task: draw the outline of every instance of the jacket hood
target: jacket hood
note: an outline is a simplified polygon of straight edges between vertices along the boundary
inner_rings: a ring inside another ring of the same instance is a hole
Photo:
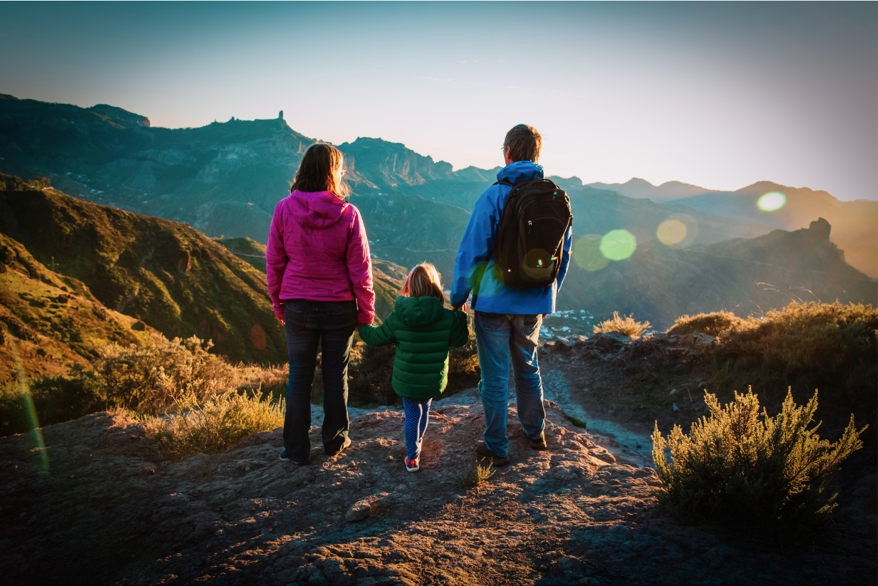
[[[432,296],[416,297],[407,297],[399,296],[396,300],[394,311],[398,314],[399,318],[408,326],[425,326],[433,323],[440,319],[443,311],[443,303],[438,299]]]
[[[291,193],[290,197],[295,220],[303,227],[311,229],[325,229],[335,224],[341,217],[348,204],[329,191],[313,192],[304,192],[296,190]]]
[[[514,184],[523,181],[535,179],[540,179],[544,177],[543,167],[531,161],[516,161],[508,165],[499,171],[497,175],[497,180],[505,180]]]

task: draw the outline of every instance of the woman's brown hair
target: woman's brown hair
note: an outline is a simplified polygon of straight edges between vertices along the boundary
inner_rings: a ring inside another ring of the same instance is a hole
[[[406,297],[415,297],[432,296],[438,298],[444,305],[445,299],[441,284],[441,277],[433,264],[425,262],[417,265],[410,271],[400,292],[400,295]]]
[[[343,166],[343,155],[338,149],[327,143],[315,143],[306,150],[292,184],[291,192],[296,190],[307,192],[329,191],[341,198],[348,196],[348,187],[343,182],[338,172]]]

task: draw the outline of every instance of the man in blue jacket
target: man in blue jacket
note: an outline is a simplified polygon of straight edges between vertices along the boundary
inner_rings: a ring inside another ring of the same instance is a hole
[[[573,227],[568,228],[564,238],[562,261],[556,281],[548,287],[537,289],[514,289],[506,287],[494,278],[494,259],[491,253],[497,240],[499,223],[504,205],[513,187],[503,184],[494,184],[484,191],[475,205],[456,258],[451,294],[451,304],[456,310],[465,305],[471,291],[476,291],[472,305],[475,315],[474,322],[481,373],[479,391],[485,412],[486,428],[483,442],[476,451],[479,456],[493,459],[494,466],[509,465],[507,429],[509,388],[508,379],[510,359],[514,373],[519,417],[533,449],[545,449],[543,392],[537,357],[539,331],[544,316],[555,311],[556,297],[568,269]],[[514,127],[507,133],[503,146],[505,166],[497,175],[498,180],[512,183],[543,178],[543,168],[538,164],[542,138],[535,128],[522,124]]]

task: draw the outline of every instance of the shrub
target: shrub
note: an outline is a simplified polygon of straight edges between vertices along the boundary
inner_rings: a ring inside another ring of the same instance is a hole
[[[107,402],[98,385],[91,376],[80,368],[75,367],[71,377],[54,377],[46,376],[27,381],[10,381],[0,386],[0,435],[7,435],[29,431],[35,423],[42,426],[68,421],[107,408]]]
[[[653,434],[653,457],[663,485],[657,495],[659,502],[678,518],[692,522],[713,522],[768,527],[790,526],[815,520],[835,507],[835,495],[829,493],[829,478],[841,461],[863,445],[858,437],[866,428],[856,431],[853,416],[839,441],[833,443],[821,439],[814,433],[818,425],[811,426],[817,406],[817,392],[804,408],[797,406],[789,392],[777,417],[769,417],[765,409],[760,416],[758,399],[751,391],[744,395],[735,394],[735,400],[722,408],[713,394],[704,394],[711,415],[693,424],[689,434],[684,434],[678,425],[673,428],[667,440],[662,437],[657,425]],[[672,464],[666,460],[665,449],[670,449]]]
[[[747,321],[727,311],[717,312],[692,316],[686,315],[677,319],[673,327],[666,331],[669,334],[682,335],[693,333],[702,333],[717,337],[723,333],[733,329],[744,327]]]
[[[109,402],[128,408],[154,412],[173,403],[182,397],[193,396],[202,402],[233,386],[233,369],[223,358],[207,353],[212,344],[194,336],[183,341],[178,338],[168,340],[159,334],[152,334],[148,342],[142,348],[132,345],[126,348],[113,343],[100,349],[94,365],[94,374]]]
[[[262,399],[257,394],[251,395],[227,392],[214,397],[199,405],[195,396],[191,394],[181,398],[175,403],[178,413],[168,416],[147,418],[144,422],[147,432],[146,438],[159,459],[182,459],[198,453],[219,453],[232,447],[243,437],[261,431],[268,431],[284,426],[284,400],[274,402]]]
[[[647,330],[651,325],[649,321],[643,322],[638,322],[634,320],[632,315],[623,318],[619,316],[618,312],[614,311],[613,318],[602,322],[594,327],[594,334],[601,333],[617,332],[635,339],[639,338],[643,332]]]

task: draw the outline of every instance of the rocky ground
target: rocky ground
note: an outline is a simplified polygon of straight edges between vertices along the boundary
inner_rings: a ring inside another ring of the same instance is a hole
[[[705,528],[681,526],[666,517],[656,505],[654,470],[633,464],[619,445],[574,426],[556,403],[548,403],[547,451],[531,450],[510,406],[511,464],[474,489],[461,482],[484,425],[482,408],[472,391],[436,402],[427,433],[420,473],[405,472],[402,414],[395,411],[353,412],[351,449],[327,459],[319,448],[319,427],[312,428],[313,463],[302,467],[277,460],[282,441],[280,429],[248,436],[225,454],[196,456],[180,462],[150,462],[139,456],[144,428],[134,420],[102,413],[42,429],[46,449],[35,449],[32,435],[0,438],[0,548],[0,583],[466,584],[757,583],[876,583],[875,517],[849,504],[821,541],[808,547],[779,545],[759,536],[723,535]]]

